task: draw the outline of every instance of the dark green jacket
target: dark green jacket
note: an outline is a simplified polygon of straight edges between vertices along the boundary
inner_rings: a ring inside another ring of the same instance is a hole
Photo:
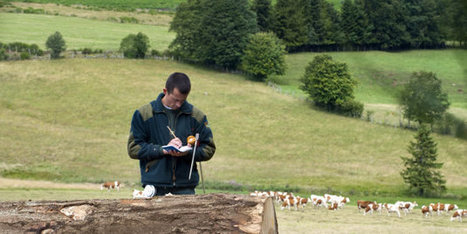
[[[174,157],[163,154],[161,147],[168,144],[172,137],[167,127],[169,125],[167,116],[161,100],[164,95],[162,92],[158,98],[150,103],[143,106],[134,112],[132,119],[130,133],[128,141],[128,153],[131,158],[140,160],[140,165],[141,181],[143,185],[151,185],[163,187],[194,187],[198,185],[199,179],[198,170],[194,162],[191,180],[188,179],[191,164],[192,152],[187,155],[182,157]],[[186,101],[181,106],[173,127],[171,127],[177,137],[186,145],[187,137],[199,133],[198,145],[196,149],[195,158],[195,162],[200,161],[206,161],[212,158],[215,152],[215,145],[213,140],[213,136],[206,117],[201,111]]]

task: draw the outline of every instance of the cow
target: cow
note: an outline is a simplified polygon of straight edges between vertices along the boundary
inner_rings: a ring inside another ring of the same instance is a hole
[[[318,208],[319,210],[319,207],[324,206],[322,207],[327,207],[327,203],[325,198],[320,196],[317,196],[312,198],[312,202],[314,206],[314,208]]]
[[[377,203],[370,203],[364,210],[363,216],[364,215],[366,215],[368,213],[373,214],[373,211],[379,211],[380,215],[382,212],[382,206],[383,206],[380,202],[379,204]]]
[[[101,190],[104,190],[102,189],[107,188],[108,192],[111,189],[117,189],[119,191],[120,186],[120,182],[119,181],[115,181],[113,182],[106,182],[102,184],[101,185]]]
[[[459,207],[455,204],[445,204],[445,209],[443,210],[447,213],[451,212],[449,211],[457,210],[458,208]]]
[[[426,217],[428,217],[428,215],[432,216],[433,208],[432,206],[427,206],[423,205],[421,208],[421,210],[422,214]]]
[[[359,212],[362,208],[363,209],[365,210],[368,205],[371,204],[376,204],[376,201],[373,202],[371,201],[357,200],[357,205]]]
[[[294,210],[298,210],[298,199],[296,197],[288,195],[284,200],[281,205],[281,210],[285,209],[283,208],[287,208],[289,211],[291,206],[292,206],[296,209]]]
[[[433,203],[431,203],[430,206],[432,206],[434,212],[436,210],[438,217],[443,210],[444,212],[445,206],[443,203],[439,203],[439,202],[435,204]]]
[[[388,216],[390,216],[390,213],[396,213],[400,219],[401,216],[400,215],[399,206],[397,206],[394,204],[389,204],[385,203],[383,206],[386,208]]]
[[[462,217],[463,217],[467,216],[467,210],[459,209],[460,210],[456,210],[453,214],[451,218],[451,221],[455,221],[453,220],[458,219],[459,222],[462,222]]]

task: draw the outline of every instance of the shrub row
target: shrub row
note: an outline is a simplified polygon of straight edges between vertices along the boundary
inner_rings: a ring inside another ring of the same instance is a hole
[[[32,55],[37,56],[42,56],[45,52],[39,48],[37,44],[28,44],[20,42],[6,43],[4,43],[0,42],[0,61],[2,60],[15,59],[22,59],[20,60],[29,59]]]

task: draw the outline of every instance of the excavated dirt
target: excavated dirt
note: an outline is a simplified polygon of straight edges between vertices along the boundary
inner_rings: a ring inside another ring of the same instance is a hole
[[[270,198],[265,200],[242,195],[224,194],[207,194],[205,195],[173,196],[157,197],[146,200],[123,199],[115,200],[89,200],[67,201],[42,201],[0,202],[0,229],[2,233],[136,233],[277,233],[277,222],[273,203]]]

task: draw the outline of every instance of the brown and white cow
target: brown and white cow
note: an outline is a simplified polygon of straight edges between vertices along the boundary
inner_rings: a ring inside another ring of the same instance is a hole
[[[422,214],[426,217],[428,217],[428,215],[432,216],[433,209],[432,206],[427,206],[423,205],[421,208],[421,210]]]
[[[101,185],[101,189],[102,191],[105,187],[108,190],[113,189],[117,189],[119,191],[120,186],[120,182],[118,181],[111,182],[109,181],[110,182],[106,182],[102,184]]]
[[[447,213],[449,213],[451,211],[457,210],[458,208],[459,207],[455,204],[445,204],[445,209],[443,210]]]
[[[357,200],[357,205],[359,212],[361,209],[365,210],[369,204],[376,204],[376,201],[372,202],[374,201],[367,201],[361,200]]]
[[[451,221],[455,221],[453,220],[458,219],[459,222],[462,222],[462,217],[466,217],[467,215],[467,210],[459,209],[460,210],[456,210],[453,214],[451,218]]]

